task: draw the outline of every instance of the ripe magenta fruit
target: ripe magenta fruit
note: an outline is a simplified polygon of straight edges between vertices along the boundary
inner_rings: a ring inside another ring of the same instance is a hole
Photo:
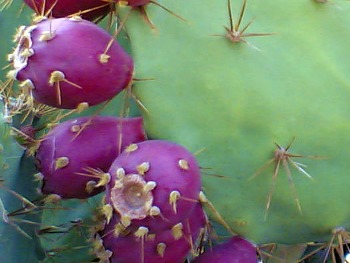
[[[138,117],[134,118],[119,118],[108,116],[97,116],[93,117],[83,117],[69,120],[58,125],[49,132],[43,139],[37,151],[36,156],[38,163],[38,168],[43,177],[43,183],[42,192],[45,194],[56,194],[64,198],[87,198],[102,191],[109,178],[107,171],[115,158],[127,145],[145,140],[146,136],[144,131],[142,118]]]
[[[132,224],[150,228],[154,232],[160,231],[180,222],[189,216],[198,202],[201,185],[200,169],[195,158],[188,150],[181,146],[172,142],[159,140],[150,140],[143,142],[130,145],[123,153],[116,158],[109,171],[111,177],[111,181],[106,187],[106,201],[111,204],[115,211],[123,218],[131,220]]]
[[[205,252],[195,259],[194,259],[193,263],[206,263],[219,262],[242,263],[257,263],[258,261],[256,251],[256,247],[251,243],[243,238],[239,236],[235,236],[231,238],[231,239],[224,243],[217,245]]]
[[[93,20],[98,17],[106,15],[110,10],[110,6],[107,1],[97,0],[73,0],[75,1],[67,0],[24,0],[24,2],[38,14],[51,16],[55,18],[60,18],[69,16],[74,14],[77,15],[81,15],[82,18],[88,20]]]
[[[38,24],[20,29],[17,37],[18,45],[14,52],[9,57],[13,64],[14,68],[12,76],[21,82],[21,86],[39,102],[48,105],[60,108],[75,108],[81,103],[85,102],[91,106],[110,99],[127,87],[131,80],[133,72],[133,60],[113,38],[110,34],[91,22],[80,19],[57,18],[59,19],[45,19]]]
[[[168,229],[155,233],[146,227],[136,227],[133,225],[124,228],[119,220],[119,216],[115,215],[111,220],[99,234],[101,247],[96,251],[99,257],[109,256],[109,262],[114,263],[182,263],[185,257],[196,249],[197,240],[203,232],[206,225],[206,216],[200,204],[198,202],[190,217]]]

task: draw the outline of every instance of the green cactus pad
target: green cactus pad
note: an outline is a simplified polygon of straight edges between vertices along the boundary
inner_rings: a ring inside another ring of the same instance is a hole
[[[93,218],[96,214],[97,208],[101,202],[101,195],[83,201],[75,199],[69,200],[62,200],[57,204],[47,204],[47,208],[44,212],[42,218],[43,221],[47,227],[43,228],[40,236],[42,243],[42,245],[46,252],[46,258],[42,262],[54,262],[58,263],[75,262],[92,262],[95,257],[91,252],[93,248],[92,245],[92,234],[91,230],[97,222],[93,222]]]
[[[185,0],[165,0],[159,2],[173,12],[185,18],[188,22],[181,21],[158,6],[149,3],[146,9],[148,16],[157,28],[153,30],[137,10],[133,11],[127,22],[127,31],[130,36],[137,78],[152,78],[156,80],[136,83],[134,90],[149,112],[144,114],[147,130],[151,138],[166,139],[182,144],[194,152],[204,149],[197,157],[203,169],[204,192],[234,231],[258,243],[276,242],[290,244],[313,241],[324,241],[330,238],[332,229],[337,226],[350,227],[350,212],[346,205],[350,202],[349,188],[350,120],[350,66],[349,59],[350,3],[345,1],[336,1],[324,3],[308,0],[278,1],[248,0],[240,29],[244,27],[251,19],[256,18],[244,33],[273,33],[273,35],[242,38],[245,42],[233,43],[226,36],[225,26],[230,27],[227,1],[195,0],[189,2]],[[242,1],[232,0],[232,15],[237,24]],[[281,152],[291,143],[288,157],[281,155],[272,160],[279,144]],[[266,212],[268,196],[272,204]],[[279,159],[278,172],[273,173]]]
[[[41,248],[40,242],[36,234],[37,229],[39,228],[41,216],[39,211],[31,201],[38,199],[38,194],[36,190],[37,185],[34,181],[35,166],[32,159],[25,156],[23,148],[19,146],[11,134],[11,129],[6,117],[3,113],[3,104],[0,100],[0,173],[1,177],[0,198],[0,210],[1,214],[0,227],[0,262],[36,262],[43,257],[43,251]]]

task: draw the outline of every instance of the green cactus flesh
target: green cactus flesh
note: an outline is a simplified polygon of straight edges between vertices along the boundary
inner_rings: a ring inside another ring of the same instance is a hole
[[[0,262],[36,262],[43,257],[43,251],[41,248],[40,242],[36,234],[36,230],[41,221],[41,216],[40,209],[30,201],[37,199],[38,195],[36,190],[37,186],[32,175],[36,172],[32,159],[25,156],[23,148],[18,145],[11,133],[10,125],[7,123],[8,119],[2,114],[3,110],[3,105],[0,101],[0,173],[1,177],[0,198],[0,209],[1,213],[0,228]]]
[[[147,130],[151,138],[167,139],[180,143],[194,152],[199,151],[198,158],[203,170],[204,192],[224,219],[234,231],[258,243],[276,242],[288,244],[329,240],[333,229],[339,226],[350,228],[350,213],[347,208],[350,198],[348,193],[349,175],[350,88],[349,39],[348,34],[350,29],[349,2],[337,1],[324,3],[308,0],[278,1],[248,0],[241,23],[239,17],[242,1],[232,1],[233,29],[240,31],[255,17],[238,43],[225,38],[225,27],[230,28],[228,1],[196,0],[189,2],[185,0],[163,0],[161,4],[188,21],[181,21],[156,5],[150,4],[146,7],[148,17],[157,28],[153,30],[138,11],[133,11],[127,21],[127,31],[130,36],[137,78],[151,78],[155,80],[135,83],[134,91],[149,112],[144,114]],[[269,34],[262,36],[254,36],[248,34]]]
[[[42,262],[54,262],[58,263],[62,262],[92,262],[96,258],[91,252],[93,248],[91,240],[91,231],[95,224],[94,217],[97,213],[97,206],[99,206],[101,202],[101,195],[85,201],[77,200],[62,200],[57,204],[50,204],[51,209],[47,209],[43,212],[42,221],[46,223],[46,228],[43,227],[40,236],[42,243],[42,245],[46,252],[46,258]]]

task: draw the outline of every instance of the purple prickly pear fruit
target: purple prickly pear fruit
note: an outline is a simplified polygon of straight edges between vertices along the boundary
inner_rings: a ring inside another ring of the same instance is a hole
[[[133,70],[133,60],[112,37],[109,33],[91,22],[77,18],[60,18],[56,19],[45,19],[37,24],[20,29],[17,37],[18,45],[9,58],[13,63],[14,69],[10,75],[21,82],[21,86],[39,102],[55,107],[68,109],[77,108],[80,103],[86,103],[91,106],[110,99],[128,86],[132,78]]]
[[[36,154],[36,158],[38,162],[38,168],[43,177],[43,183],[42,192],[45,194],[56,194],[63,198],[75,198],[84,199],[96,194],[104,190],[104,186],[108,181],[110,177],[107,172],[112,162],[127,145],[145,140],[146,136],[143,127],[143,121],[141,117],[131,118],[118,118],[110,116],[97,116],[93,117],[82,117],[66,121],[58,125],[49,132],[42,140]]]
[[[74,15],[81,15],[82,18],[90,21],[94,19],[105,15],[110,11],[110,7],[108,3],[104,1],[100,0],[73,0],[75,1],[67,0],[24,0],[25,3],[37,13],[41,15],[47,15],[51,16],[55,18],[60,18],[69,16]]]
[[[203,237],[203,235],[207,235],[208,227],[209,223],[207,215],[203,208],[201,203],[197,203],[195,207],[189,218],[185,219],[184,221],[188,230],[189,233],[191,233],[191,238],[192,248],[195,249],[199,246],[198,242],[200,242]]]
[[[195,158],[188,150],[181,146],[172,142],[160,140],[150,140],[141,143],[130,145],[113,163],[109,171],[111,177],[111,181],[106,187],[106,200],[122,218],[128,218],[135,225],[145,226],[149,228],[154,232],[162,230],[179,222],[188,217],[198,202],[201,185],[200,169]]]
[[[198,257],[193,260],[193,263],[206,263],[219,262],[242,263],[258,263],[256,248],[253,244],[243,238],[239,236],[235,236],[226,242],[215,246],[212,249],[205,252]]]
[[[206,225],[206,216],[200,204],[198,204],[191,215],[182,222],[176,224],[170,229],[154,233],[148,228],[143,226],[137,227],[133,225],[126,227],[123,226],[118,215],[114,215],[111,220],[99,234],[103,248],[103,252],[99,256],[108,255],[111,263],[182,263],[185,257],[189,255],[195,248],[195,242]],[[111,253],[105,253],[109,250]]]

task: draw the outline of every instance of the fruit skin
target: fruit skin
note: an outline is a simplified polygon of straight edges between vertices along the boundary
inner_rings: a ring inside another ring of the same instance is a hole
[[[257,255],[255,246],[251,243],[242,237],[238,236],[234,236],[224,243],[219,244],[209,249],[191,262],[196,263],[204,263],[219,262],[242,263],[258,263]]]
[[[125,147],[132,143],[143,141],[146,137],[143,127],[142,118],[138,117],[132,118],[120,118],[109,116],[99,116],[91,117],[87,116],[66,121],[58,125],[49,132],[43,139],[36,153],[36,157],[38,164],[38,168],[43,176],[43,183],[42,192],[45,194],[56,194],[63,198],[87,198],[104,190],[103,186],[96,188],[91,192],[86,191],[87,182],[92,181],[98,182],[100,178],[90,176],[80,175],[76,173],[90,174],[83,168],[92,168],[107,172],[112,162]],[[84,127],[80,133],[79,128]]]
[[[106,202],[111,204],[117,212],[123,217],[130,217],[132,224],[148,227],[153,233],[170,227],[188,217],[192,212],[198,200],[201,187],[201,180],[200,169],[196,159],[192,153],[182,146],[172,142],[163,140],[149,140],[135,144],[118,156],[112,164],[109,170],[111,177],[110,183],[106,186]],[[152,215],[152,208],[159,209],[160,214]],[[155,184],[150,190],[145,187],[149,184]],[[174,199],[174,193],[181,196]]]
[[[179,237],[175,238],[171,229],[167,229],[156,233],[149,231],[145,236],[141,237],[135,236],[136,232],[139,229],[133,225],[128,226],[122,233],[115,234],[115,226],[120,223],[119,217],[116,213],[111,220],[99,234],[101,238],[104,249],[112,252],[110,259],[110,263],[137,263],[141,262],[148,263],[156,262],[165,263],[182,263],[185,257],[190,255],[196,248],[197,243],[197,239],[201,237],[202,232],[205,228],[207,224],[207,220],[206,215],[200,203],[198,203],[190,216],[182,222],[182,233]],[[156,247],[160,244],[164,244],[165,248],[163,252]]]
[[[100,0],[77,0],[73,1],[67,0],[23,0],[26,4],[40,15],[41,14],[47,15],[51,16],[55,18],[59,18],[69,16],[73,14],[79,14],[79,12],[83,12],[81,16],[82,18],[90,21],[102,16],[106,15],[110,10],[109,5],[104,2]],[[94,9],[87,12],[84,12],[90,9]],[[48,14],[47,13],[48,11],[52,11]],[[45,7],[43,8],[44,3]]]
[[[133,60],[112,37],[108,32],[89,21],[78,19],[59,18],[55,19],[46,19],[30,27],[21,28],[17,37],[18,45],[14,52],[10,57],[14,68],[13,75],[28,91],[38,102],[55,107],[68,109],[75,108],[81,103],[85,102],[92,106],[111,99],[128,86],[133,74]]]

